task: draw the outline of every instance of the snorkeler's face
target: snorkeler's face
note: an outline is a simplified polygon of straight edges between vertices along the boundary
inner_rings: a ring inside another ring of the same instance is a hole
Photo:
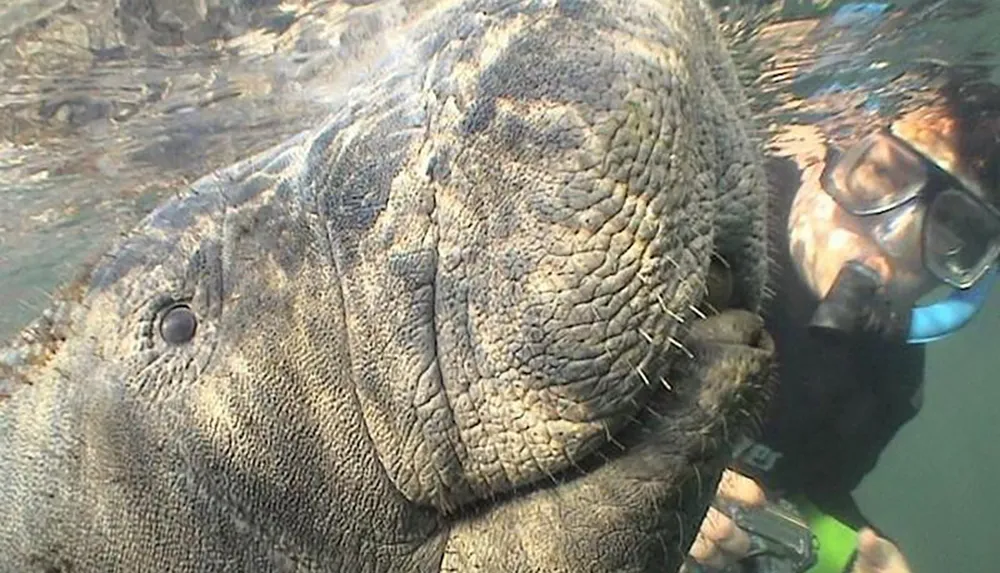
[[[842,267],[850,261],[858,261],[878,273],[890,299],[896,301],[902,306],[910,305],[933,288],[936,282],[921,264],[921,229],[925,209],[919,202],[912,202],[886,213],[865,217],[854,215],[848,211],[823,190],[821,183],[822,164],[805,169],[801,186],[795,198],[788,223],[791,254],[800,275],[818,297],[824,298],[834,283]]]
[[[810,286],[821,298],[829,290],[842,264],[852,260],[863,263],[880,274],[888,299],[907,306],[942,282],[956,288],[967,288],[980,279],[1000,253],[1000,215],[992,207],[981,202],[958,181],[887,131],[882,130],[866,138],[840,156],[830,157],[824,170],[808,173],[796,197],[789,226],[793,257]]]

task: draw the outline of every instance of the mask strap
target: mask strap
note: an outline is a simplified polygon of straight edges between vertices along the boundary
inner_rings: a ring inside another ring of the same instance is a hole
[[[924,306],[913,308],[908,342],[912,344],[921,344],[938,340],[952,334],[966,325],[984,305],[992,286],[1000,275],[1000,268],[989,272],[971,288],[964,290],[955,290],[944,300]]]

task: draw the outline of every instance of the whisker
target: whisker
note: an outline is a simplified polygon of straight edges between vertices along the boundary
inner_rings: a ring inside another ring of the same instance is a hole
[[[694,355],[679,341],[673,337],[668,337],[669,343],[675,346],[684,352],[686,356],[690,359],[694,359]]]
[[[660,376],[659,379],[660,383],[669,391],[673,392],[673,388],[666,379],[662,376]]]
[[[704,486],[700,472],[697,465],[692,465],[695,473],[697,485],[697,492],[696,497],[701,497],[703,494],[703,486]]]
[[[663,300],[660,294],[656,292],[655,296],[661,309],[669,316],[682,325],[686,320],[681,316],[674,312],[669,309]]]
[[[587,473],[584,468],[579,465],[573,456],[566,452],[565,457],[573,468],[579,472],[579,475],[584,475]]]
[[[607,423],[602,423],[606,435],[606,439],[617,447],[622,451],[626,450],[625,446],[615,439],[610,430]]]
[[[653,407],[645,406],[644,411],[662,421],[664,419],[664,415],[652,408]]]
[[[687,553],[684,547],[685,538],[684,533],[684,526],[683,519],[679,512],[673,512],[676,518],[678,523],[678,543],[677,550],[679,555],[683,556]]]
[[[650,386],[650,382],[648,378],[640,366],[635,369],[643,381],[646,386],[648,387]]]

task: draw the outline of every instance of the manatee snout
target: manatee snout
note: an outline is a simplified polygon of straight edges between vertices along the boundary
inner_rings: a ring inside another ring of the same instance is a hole
[[[574,19],[555,14],[502,22],[465,41],[461,56],[482,66],[475,80],[453,88],[468,105],[431,107],[435,147],[449,149],[448,177],[432,181],[437,249],[435,324],[442,392],[451,404],[464,480],[477,496],[494,494],[554,476],[608,446],[608,438],[629,424],[654,394],[675,392],[688,381],[673,380],[676,363],[692,359],[683,339],[703,317],[734,305],[754,312],[762,297],[766,247],[763,211],[765,189],[756,150],[743,128],[742,107],[733,104],[735,82],[710,45],[679,47],[677,38],[658,30],[641,2],[615,16]],[[690,18],[683,10],[656,5],[662,18]]]

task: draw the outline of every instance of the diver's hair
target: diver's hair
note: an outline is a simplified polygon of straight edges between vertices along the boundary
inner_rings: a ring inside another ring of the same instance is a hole
[[[1000,87],[989,80],[990,71],[988,67],[979,65],[955,66],[929,62],[922,71],[929,76],[934,76],[939,87],[936,94],[951,117],[956,121],[957,133],[959,137],[957,153],[960,157],[974,159],[965,163],[970,167],[974,166],[974,175],[986,199],[1000,210]]]

